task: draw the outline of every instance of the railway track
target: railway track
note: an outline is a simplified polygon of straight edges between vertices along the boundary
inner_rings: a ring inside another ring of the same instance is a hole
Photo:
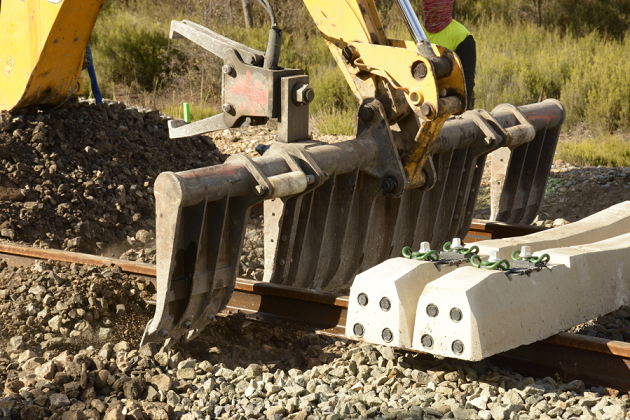
[[[535,376],[551,376],[565,381],[579,379],[590,385],[609,387],[624,392],[630,392],[630,344],[623,342],[567,333],[561,333],[544,340],[493,356],[489,359],[499,366],[511,368],[519,372]],[[231,299],[224,313],[242,312],[249,319],[292,328],[314,330],[321,334],[345,338],[345,328],[348,303],[348,296],[265,283],[239,278]],[[57,250],[32,248],[8,244],[0,244],[0,258],[14,266],[28,265],[39,259],[53,260],[80,264],[103,265],[116,264],[125,272],[144,278],[147,282],[155,282],[155,266],[149,264]],[[465,242],[518,236],[544,229],[539,227],[498,223],[474,220]]]

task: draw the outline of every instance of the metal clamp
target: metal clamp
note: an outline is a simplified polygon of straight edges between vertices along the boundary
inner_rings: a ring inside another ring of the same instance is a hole
[[[520,124],[506,129],[509,136],[506,146],[512,148],[516,147],[522,144],[530,142],[534,139],[536,132],[535,128],[517,107],[511,104],[500,104],[494,108],[492,112],[503,110],[510,111],[515,117]]]
[[[506,144],[510,138],[510,136],[506,130],[502,126],[490,113],[485,110],[478,109],[469,114],[471,118],[486,136],[484,140],[488,146],[495,146],[497,145],[502,146]],[[489,123],[492,122],[492,125]]]

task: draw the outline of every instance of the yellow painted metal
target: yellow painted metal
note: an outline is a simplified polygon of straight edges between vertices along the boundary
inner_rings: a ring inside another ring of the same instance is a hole
[[[432,45],[435,56],[449,59],[453,66],[449,75],[438,80],[430,57],[422,56],[412,41],[387,40],[373,0],[303,0],[349,84],[360,101],[376,97],[390,106],[387,112],[391,124],[395,123],[411,110],[416,114],[420,122],[420,128],[415,135],[415,143],[412,149],[406,153],[403,163],[408,180],[408,188],[420,187],[426,182],[423,168],[431,152],[434,143],[446,119],[453,114],[460,114],[465,110],[466,92],[461,63],[456,55],[443,47]],[[413,70],[418,63],[424,63],[427,70],[425,77],[414,77]],[[347,46],[353,57],[344,59],[342,52]],[[407,106],[401,106],[400,99],[402,95]]]
[[[63,103],[77,92],[80,86],[79,80],[86,47],[103,0],[2,0],[0,12],[0,27],[3,33],[0,45],[0,110],[10,110],[32,105]]]

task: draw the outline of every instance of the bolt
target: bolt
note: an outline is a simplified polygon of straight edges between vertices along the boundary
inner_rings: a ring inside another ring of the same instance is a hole
[[[395,177],[391,176],[388,176],[382,180],[381,184],[382,190],[383,188],[384,193],[392,193],[396,191],[398,187],[398,183]]]
[[[420,80],[427,76],[427,68],[425,63],[420,61],[415,63],[412,67],[412,74],[415,79]]]
[[[393,340],[393,335],[392,331],[388,328],[384,328],[382,332],[382,337],[384,341],[389,343],[390,342]]]
[[[434,112],[433,108],[429,103],[425,102],[420,107],[420,111],[421,115],[425,118],[430,118],[433,116]]]
[[[499,261],[499,256],[498,258],[499,250],[490,250],[490,255],[488,259],[489,262],[495,262]]]
[[[315,182],[316,178],[314,175],[306,175],[306,179],[308,184],[313,184]]]
[[[358,115],[359,119],[366,123],[369,123],[374,117],[375,112],[372,108],[366,105],[364,105],[359,108]]]
[[[391,308],[391,304],[390,300],[386,297],[384,297],[380,300],[379,304],[380,308],[384,311],[386,312],[390,310]]]
[[[460,309],[458,308],[453,308],[452,310],[451,308],[450,315],[451,319],[455,322],[459,322],[462,320],[463,316],[463,315]]]
[[[433,340],[431,336],[427,334],[426,334],[421,337],[421,342],[423,346],[424,347],[429,349],[433,347]]]
[[[279,265],[281,266],[285,265],[285,261],[284,259],[280,259],[279,261]]]
[[[266,193],[267,189],[268,188],[262,185],[257,185],[255,188],[256,194],[258,195],[262,195]]]
[[[234,112],[233,111],[234,109],[232,105],[228,103],[224,103],[223,105],[222,103],[222,108],[223,112],[228,113]]]
[[[192,324],[191,325],[191,321],[185,321],[183,325],[184,327],[184,328],[188,329],[190,328]]]
[[[419,252],[423,254],[424,254],[431,251],[430,244],[429,242],[421,242],[421,246]]]
[[[520,256],[522,258],[530,258],[532,257],[531,248],[530,246],[523,246],[521,247]]]
[[[355,47],[348,45],[342,49],[342,57],[345,63],[348,64],[353,64],[355,59],[357,58],[357,52]]]
[[[208,320],[211,321],[215,321],[216,318],[214,314],[209,314],[208,316]]]
[[[234,68],[229,64],[225,64],[222,68],[223,73],[230,75],[231,75],[234,70]]]
[[[164,329],[161,329],[158,333],[159,336],[162,337],[166,337],[168,335],[168,331],[165,327]]]
[[[313,101],[315,95],[314,91],[310,85],[302,83],[297,83],[294,88],[295,96],[295,102],[300,105],[306,105]]]
[[[426,312],[429,317],[436,317],[439,313],[438,307],[434,304],[430,303],[432,304],[427,305]]]
[[[464,346],[463,342],[459,340],[455,340],[452,344],[452,350],[456,355],[460,355],[462,354],[464,350]]]
[[[353,332],[355,336],[359,337],[363,337],[365,330],[362,324],[358,323],[356,323],[353,327]]]
[[[368,303],[368,296],[364,293],[360,293],[357,298],[360,306],[366,306]]]
[[[453,251],[458,251],[462,249],[463,248],[462,243],[460,238],[453,238],[452,244],[451,245],[451,249],[455,250]]]

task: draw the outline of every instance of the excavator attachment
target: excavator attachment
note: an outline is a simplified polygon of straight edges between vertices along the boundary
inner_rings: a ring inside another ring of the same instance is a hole
[[[49,104],[54,105],[62,103],[80,91],[80,76],[87,44],[103,0],[2,0],[0,4],[0,26],[3,32],[0,48],[0,110],[12,110],[31,105]]]
[[[176,120],[169,122],[170,137],[180,137],[228,128],[264,124],[270,119],[278,119],[278,140],[258,159],[234,154],[222,165],[181,172],[160,174],[155,183],[156,213],[157,302],[155,315],[146,328],[142,342],[165,342],[166,348],[181,338],[191,340],[228,304],[234,288],[251,207],[264,201],[265,282],[336,292],[348,292],[356,275],[400,253],[405,245],[417,249],[423,240],[439,247],[451,238],[465,235],[470,226],[487,156],[495,151],[493,162],[494,203],[493,214],[497,220],[532,222],[540,205],[566,110],[556,99],[525,106],[500,105],[491,112],[476,110],[465,112],[466,92],[460,59],[451,51],[429,43],[408,1],[397,0],[414,41],[397,41],[386,37],[372,0],[305,0],[308,9],[360,103],[356,139],[329,145],[308,139],[308,107],[314,94],[307,75],[300,70],[277,67],[281,32],[273,21],[267,52],[253,50],[188,21],[171,23],[171,38],[187,38],[223,59],[222,114],[189,124]]]

